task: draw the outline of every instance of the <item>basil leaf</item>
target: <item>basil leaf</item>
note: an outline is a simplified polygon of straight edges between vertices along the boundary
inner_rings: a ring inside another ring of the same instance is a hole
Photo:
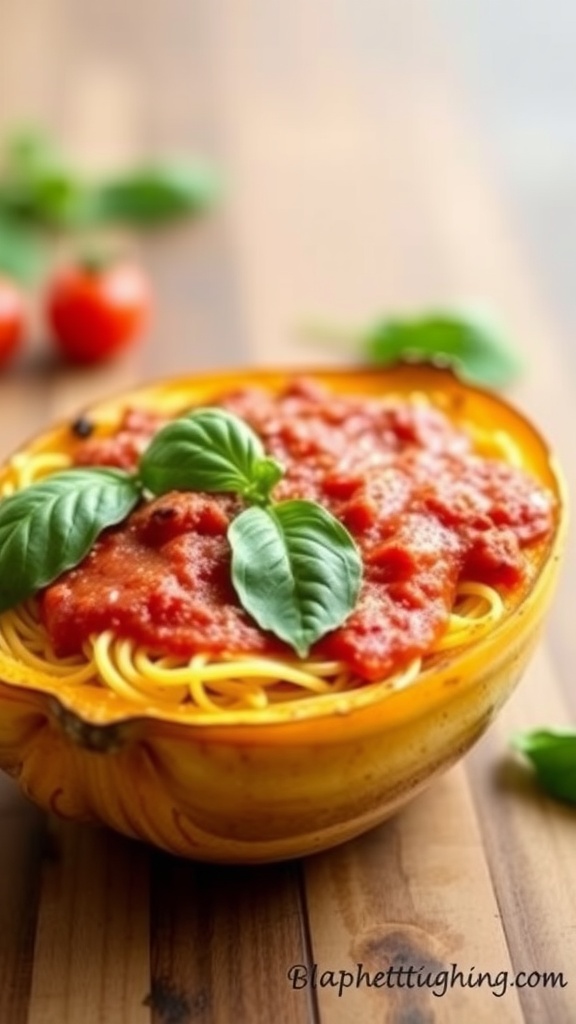
[[[84,223],[90,198],[89,190],[79,176],[68,165],[46,137],[38,133],[29,132],[14,136],[8,143],[5,155],[2,180],[0,184],[0,205],[7,214],[27,223],[39,227],[64,229]]]
[[[212,206],[218,194],[219,184],[215,173],[212,169],[200,165],[169,164],[144,167],[110,180],[99,188],[96,203],[102,220],[115,220],[137,225],[153,225],[188,214],[199,213]]]
[[[542,729],[519,734],[513,738],[513,745],[527,757],[535,767],[539,781],[547,792],[555,797],[576,804],[576,732],[568,730]]]
[[[245,496],[257,501],[260,499],[266,500],[270,491],[283,476],[284,471],[280,464],[273,459],[268,457],[264,457],[256,461],[252,468],[252,472],[253,482],[250,488],[245,492]]]
[[[265,500],[270,489],[283,473],[281,467],[271,459],[265,457],[263,445],[258,437],[247,424],[232,414],[216,408],[205,408],[168,424],[157,433],[141,458],[139,472],[144,485],[156,495],[172,490],[197,490],[209,492],[235,492],[255,501]]]
[[[6,214],[2,209],[0,195],[0,272],[25,284],[29,284],[35,281],[43,269],[46,256],[45,247],[42,240],[37,233],[13,217]]]
[[[242,605],[263,629],[269,630],[293,647],[301,658],[307,656],[311,645],[328,632],[342,624],[355,605],[360,587],[362,568],[361,559],[355,543],[342,524],[316,503],[302,500],[289,500],[267,508],[251,507],[235,518],[227,531],[232,551],[232,581]]]
[[[0,204],[12,215],[31,225],[54,229],[67,229],[84,223],[87,219],[87,212],[89,205],[89,191],[76,176],[66,171],[55,168],[44,172],[42,177],[29,181],[21,181],[5,184],[0,189]]]
[[[2,171],[5,177],[10,180],[32,180],[42,176],[46,170],[62,166],[62,158],[52,140],[42,131],[29,126],[25,126],[10,134],[4,145],[2,155]]]
[[[102,530],[123,520],[138,502],[142,490],[136,479],[120,470],[93,468],[61,471],[0,501],[0,612],[10,608],[56,579],[60,574],[76,565],[83,559]]]
[[[487,316],[480,313],[449,313],[439,312],[412,319],[388,319],[377,325],[365,338],[365,355],[370,362],[380,365],[390,365],[403,360],[429,361],[451,365],[464,379],[494,387],[503,387],[511,383],[520,371],[520,361],[496,327]]]

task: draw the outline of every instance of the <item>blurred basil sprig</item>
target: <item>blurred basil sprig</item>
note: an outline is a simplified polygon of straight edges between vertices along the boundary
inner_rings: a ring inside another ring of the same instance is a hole
[[[513,746],[528,758],[535,769],[538,780],[547,793],[561,800],[576,804],[576,732],[571,730],[552,729],[548,728],[524,732],[516,735],[512,740]]]
[[[384,318],[356,334],[324,326],[312,326],[306,329],[306,335],[342,347],[342,341],[348,351],[371,365],[388,366],[401,362],[421,362],[450,367],[465,380],[494,388],[502,388],[511,384],[521,370],[521,361],[499,327],[486,312],[475,310],[440,310],[412,317],[392,317]]]
[[[167,162],[145,163],[99,179],[89,179],[74,167],[47,136],[38,132],[22,132],[11,136],[0,150],[0,270],[26,283],[34,278],[42,268],[48,239],[54,234],[113,224],[127,225],[138,229],[158,226],[181,217],[199,214],[211,207],[218,197],[219,181],[215,169],[201,163]]]

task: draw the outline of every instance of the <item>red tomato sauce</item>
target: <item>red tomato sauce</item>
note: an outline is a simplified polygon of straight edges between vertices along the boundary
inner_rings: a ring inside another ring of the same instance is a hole
[[[274,500],[298,497],[319,501],[344,523],[354,537],[362,554],[364,573],[359,602],[345,623],[316,644],[310,656],[342,660],[362,679],[375,681],[431,650],[446,627],[459,580],[475,580],[506,591],[524,584],[530,563],[526,551],[550,534],[554,516],[554,498],[528,475],[507,463],[474,454],[470,439],[441,412],[423,404],[331,395],[315,384],[296,381],[278,397],[254,390],[240,390],[217,403],[245,419],[263,439],[266,450],[286,467],[286,474],[274,490]],[[45,590],[41,600],[42,615],[58,655],[75,653],[91,635],[110,628],[160,654],[269,654],[293,657],[291,649],[259,627],[241,607],[231,584],[227,526],[244,505],[233,496],[174,491],[139,507],[124,524],[104,531],[85,560]],[[80,464],[104,464],[131,468],[162,420],[128,411],[116,435],[78,440],[75,461]]]

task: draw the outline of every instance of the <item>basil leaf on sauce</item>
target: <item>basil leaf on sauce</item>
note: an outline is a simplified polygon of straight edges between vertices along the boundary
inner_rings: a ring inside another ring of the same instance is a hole
[[[328,632],[342,624],[354,607],[360,588],[362,565],[358,549],[344,526],[322,507],[312,502],[301,500],[289,500],[264,508],[254,506],[241,513],[229,526],[228,536],[232,551],[232,581],[242,605],[263,629],[269,630],[293,647],[300,657],[306,657],[312,644]]]
[[[522,733],[514,737],[513,745],[531,761],[536,771],[538,779],[544,789],[552,796],[567,802],[576,803],[576,732],[568,730],[542,729]]]
[[[0,612],[8,609],[31,595],[54,580],[65,571],[75,566],[87,555],[95,540],[102,530],[125,519],[141,497],[141,488],[136,478],[119,470],[90,468],[65,470],[36,483],[0,501]]]
[[[305,657],[313,643],[342,624],[356,604],[361,582],[362,560],[354,541],[344,526],[319,504],[301,499],[271,503],[270,492],[283,474],[282,466],[266,455],[261,440],[244,421],[219,408],[206,408],[172,422],[157,433],[141,457],[137,474],[131,475],[120,470],[93,467],[63,471],[38,482],[0,501],[0,612],[15,605],[82,561],[102,529],[126,519],[146,489],[157,495],[173,489],[239,493],[251,506],[232,521],[227,533],[232,551],[232,581],[242,606],[263,629],[269,630]]]
[[[161,429],[144,452],[140,462],[140,476],[145,486],[156,495],[172,490],[197,490],[209,492],[234,492],[254,502],[265,502],[272,487],[282,475],[282,469],[274,460],[267,458],[261,441],[245,422],[232,414],[220,409],[208,407],[177,420]]]

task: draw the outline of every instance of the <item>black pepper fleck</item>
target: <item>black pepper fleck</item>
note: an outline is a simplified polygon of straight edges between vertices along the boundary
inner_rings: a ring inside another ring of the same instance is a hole
[[[85,416],[81,416],[72,423],[71,428],[72,432],[79,438],[87,438],[92,434],[95,428],[95,424]]]

